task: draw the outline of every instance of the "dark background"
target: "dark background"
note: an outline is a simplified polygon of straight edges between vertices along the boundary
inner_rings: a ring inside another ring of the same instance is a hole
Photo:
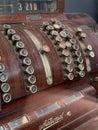
[[[65,12],[68,13],[75,12],[79,12],[86,13],[95,19],[98,24],[98,0],[65,0]]]

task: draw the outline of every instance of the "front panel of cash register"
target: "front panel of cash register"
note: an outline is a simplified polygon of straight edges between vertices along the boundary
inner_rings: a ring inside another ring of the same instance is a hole
[[[64,13],[64,0],[0,0],[0,130],[83,130],[86,126],[87,130],[93,129],[97,130],[98,110],[97,98],[98,90],[98,27],[95,21],[89,16],[85,14],[68,14]]]

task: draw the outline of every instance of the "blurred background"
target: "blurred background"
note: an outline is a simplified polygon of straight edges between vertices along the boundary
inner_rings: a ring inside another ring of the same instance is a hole
[[[98,0],[65,0],[65,12],[68,13],[75,12],[79,12],[86,13],[95,19],[98,24]]]

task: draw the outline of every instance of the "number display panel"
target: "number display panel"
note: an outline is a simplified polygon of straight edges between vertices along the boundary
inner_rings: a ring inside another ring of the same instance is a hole
[[[55,0],[2,0],[4,1],[0,0],[0,13],[10,13],[25,12],[55,12],[57,9],[57,1]]]

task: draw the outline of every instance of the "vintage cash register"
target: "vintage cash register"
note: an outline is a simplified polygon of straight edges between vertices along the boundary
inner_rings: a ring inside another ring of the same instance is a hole
[[[64,13],[64,0],[0,0],[0,130],[84,130],[82,129],[91,130],[98,130],[98,102],[97,98],[98,92],[98,27],[95,21],[89,16],[85,14],[68,14]]]

